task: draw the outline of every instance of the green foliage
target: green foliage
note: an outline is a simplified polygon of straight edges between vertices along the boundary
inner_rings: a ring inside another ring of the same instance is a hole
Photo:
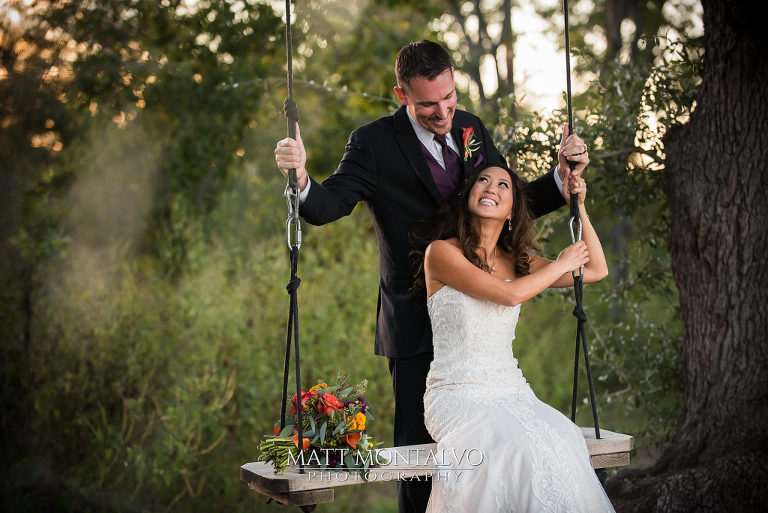
[[[279,408],[287,299],[282,287],[287,278],[287,260],[280,236],[249,245],[251,251],[241,259],[233,258],[226,244],[196,240],[192,269],[170,283],[151,257],[116,258],[112,267],[102,269],[89,248],[75,248],[45,268],[45,287],[37,293],[33,344],[27,356],[30,365],[24,383],[31,411],[24,426],[24,445],[31,449],[15,469],[47,467],[65,487],[87,502],[98,496],[98,509],[120,511],[134,503],[147,503],[148,509],[210,509],[213,500],[241,504],[249,511],[258,501],[234,478],[236,466],[254,459],[261,434],[270,431]],[[302,262],[301,313],[303,370],[307,384],[320,374],[336,373],[341,361],[355,375],[371,379],[371,403],[382,411],[392,411],[386,363],[370,353],[375,310],[375,243],[365,222],[338,224],[334,239],[360,241],[337,251],[308,252]],[[391,442],[391,415],[383,415],[375,434]],[[347,286],[329,290],[320,279],[321,274]],[[350,269],[365,279],[348,280]]]
[[[177,510],[248,509],[264,503],[237,480],[237,465],[255,459],[258,438],[270,429],[280,397],[287,302],[283,186],[271,156],[275,141],[285,135],[282,113],[283,26],[268,2],[199,2],[191,9],[178,2],[114,2],[14,3],[26,17],[17,38],[27,44],[31,54],[0,83],[3,90],[3,149],[24,158],[5,160],[3,180],[11,184],[12,214],[3,228],[4,254],[0,303],[4,325],[2,351],[3,460],[12,478],[1,494],[10,510]],[[336,373],[340,365],[356,376],[369,378],[377,409],[393,411],[387,365],[371,353],[376,301],[376,249],[370,221],[359,213],[321,233],[305,226],[305,251],[301,258],[302,352],[305,379]],[[307,136],[321,165],[338,159],[347,132],[362,119],[384,112],[382,102],[357,99],[346,106],[355,114],[329,125],[319,118],[307,124]],[[302,93],[301,112],[312,112],[330,96],[310,88]],[[52,64],[65,70],[69,79],[31,87]],[[376,435],[391,442],[391,415],[384,414]],[[340,507],[360,501],[360,492],[340,494]],[[44,148],[29,147],[40,132],[53,140]],[[383,486],[367,500],[395,496]],[[32,105],[43,108],[33,116],[16,116]],[[24,46],[6,38],[8,55]],[[373,59],[370,68],[388,70],[392,65]],[[327,234],[335,243],[319,245]]]

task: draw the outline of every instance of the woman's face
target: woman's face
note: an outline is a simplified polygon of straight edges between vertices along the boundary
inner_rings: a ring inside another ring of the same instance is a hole
[[[498,167],[489,167],[481,172],[470,190],[468,198],[468,206],[471,213],[482,218],[488,218],[507,219],[512,209],[513,203],[513,194],[510,174],[505,169]]]

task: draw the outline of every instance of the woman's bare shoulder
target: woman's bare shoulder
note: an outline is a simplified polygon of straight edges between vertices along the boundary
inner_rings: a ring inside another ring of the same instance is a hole
[[[442,253],[447,251],[452,252],[456,250],[456,249],[460,249],[458,239],[454,237],[450,239],[438,239],[433,241],[427,246],[426,251],[426,256],[436,253]]]

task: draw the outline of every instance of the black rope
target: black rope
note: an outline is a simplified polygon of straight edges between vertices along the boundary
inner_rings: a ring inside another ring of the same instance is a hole
[[[290,0],[286,0],[286,43],[287,65],[287,74],[288,96],[284,103],[284,110],[287,120],[287,127],[288,137],[296,139],[296,125],[298,118],[297,106],[294,100],[293,89],[292,56],[291,8],[290,4]],[[292,168],[289,171],[288,179],[289,185],[298,195],[298,186],[296,170]]]
[[[571,416],[571,420],[575,422],[576,409],[578,390],[579,351],[583,350],[596,438],[600,439],[599,423],[586,337],[585,325],[588,320],[583,308],[583,266],[579,274],[573,273],[575,301],[576,303],[572,312],[577,320],[574,366],[574,375]],[[571,81],[570,52],[568,10],[568,0],[563,0],[565,37],[567,92],[567,105],[569,134],[573,134],[573,119]],[[581,223],[578,205],[578,194],[572,193],[570,197],[570,226],[573,242],[577,242],[573,234],[573,224],[577,223],[579,227],[579,241],[581,237]],[[575,162],[569,161],[569,166],[572,171],[577,166]]]
[[[566,72],[568,126],[569,130],[569,134],[573,134],[573,120],[572,99],[571,76],[570,51],[568,11],[568,0],[563,0],[564,12],[565,40]],[[571,194],[570,209],[571,218],[579,220],[578,201],[577,203],[578,194]],[[576,163],[569,160],[569,166],[572,171],[575,167]]]
[[[290,365],[291,343],[293,338],[295,357],[296,379],[297,443],[300,454],[303,450],[302,407],[300,365],[299,338],[299,324],[298,291],[301,281],[297,274],[299,251],[295,246],[289,253],[291,266],[291,279],[286,285],[286,290],[290,296],[285,355],[283,388],[280,429],[284,429],[287,404],[287,397],[288,381]],[[303,460],[300,459],[299,465],[300,473],[303,473]]]
[[[303,430],[300,363],[298,291],[301,281],[297,274],[298,268],[299,250],[301,243],[301,232],[299,218],[299,189],[295,169],[290,169],[288,176],[288,185],[285,192],[285,196],[288,203],[289,213],[286,225],[287,234],[286,238],[289,254],[291,273],[290,279],[286,286],[286,290],[290,297],[288,318],[284,367],[280,429],[284,429],[288,397],[288,383],[290,366],[291,343],[293,339],[295,358],[296,397],[297,423],[297,447],[300,455],[303,451]],[[284,103],[284,109],[287,119],[288,136],[295,139],[298,116],[296,104],[293,98],[292,45],[290,7],[290,0],[286,0],[286,38],[288,97]],[[299,458],[299,472],[304,473],[303,459]],[[292,235],[292,228],[295,229],[295,239]]]
[[[298,256],[298,250],[290,252],[291,270],[291,279],[286,285],[286,290],[290,296],[285,355],[284,368],[283,392],[282,393],[283,398],[281,412],[281,422],[280,426],[281,430],[285,427],[285,419],[287,403],[286,399],[290,366],[291,343],[292,335],[295,329],[296,342],[298,345],[298,329],[294,328],[298,326],[298,311],[297,292],[301,279],[296,276]]]
[[[579,354],[580,346],[583,351],[590,395],[590,399],[596,438],[600,439],[599,423],[590,363],[589,355],[586,338],[586,331],[585,324],[589,321],[583,309],[582,305],[583,297],[583,274],[574,277],[574,288],[576,303],[573,309],[572,313],[577,320],[577,326],[575,348],[574,371],[574,380],[572,400],[571,420],[575,422],[576,407],[578,391]]]

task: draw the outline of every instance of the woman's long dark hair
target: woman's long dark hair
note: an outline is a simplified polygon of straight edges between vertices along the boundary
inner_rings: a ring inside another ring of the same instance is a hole
[[[487,257],[480,245],[480,235],[477,223],[473,222],[473,214],[469,211],[468,198],[469,192],[486,166],[478,170],[465,183],[459,195],[452,201],[442,206],[431,218],[415,223],[411,228],[409,235],[413,249],[409,254],[414,277],[412,291],[425,294],[426,288],[424,269],[424,257],[427,246],[434,240],[444,240],[456,237],[464,256],[478,268],[488,271]],[[497,242],[498,246],[513,257],[515,277],[529,274],[529,259],[528,252],[532,249],[538,249],[532,232],[532,217],[527,207],[522,180],[507,168],[499,165],[510,173],[513,202],[511,224],[505,222]],[[482,258],[477,252],[484,253]]]

